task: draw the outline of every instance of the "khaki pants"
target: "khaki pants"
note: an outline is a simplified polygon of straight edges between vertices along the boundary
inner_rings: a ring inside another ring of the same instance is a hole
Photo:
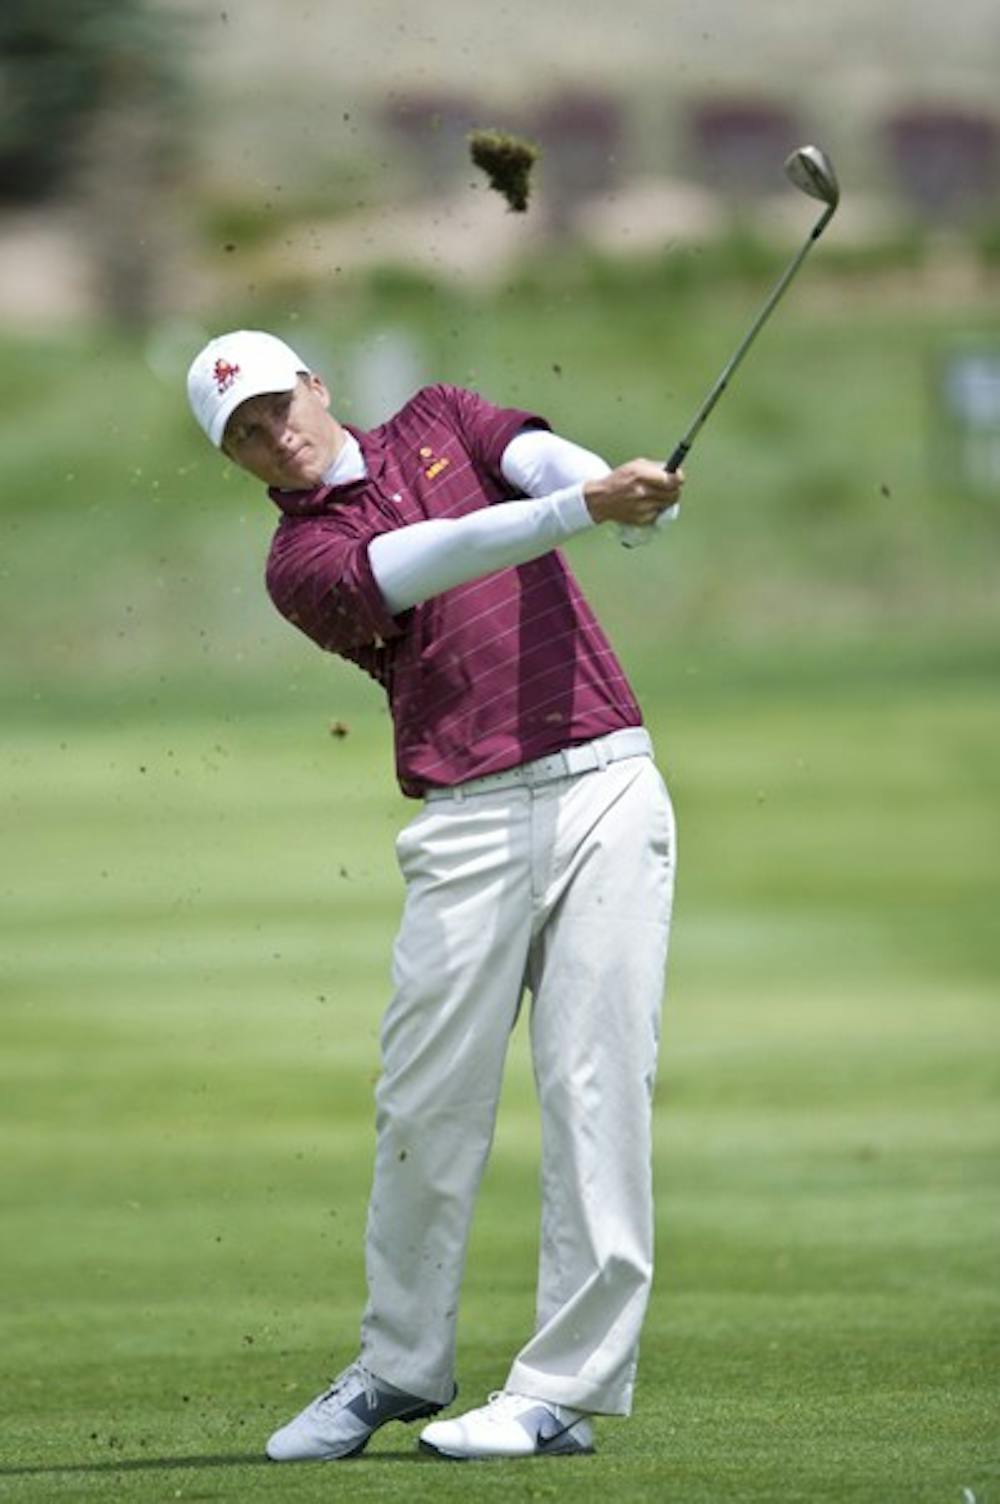
[[[375,1374],[412,1393],[445,1403],[452,1395],[457,1311],[470,1219],[492,1138],[506,1050],[525,985],[532,992],[531,1045],[542,1126],[541,1237],[535,1332],[517,1356],[504,1386],[511,1391],[595,1412],[629,1414],[638,1342],[652,1275],[651,1105],[673,888],[675,837],[671,803],[651,757],[639,755],[576,776],[429,802],[399,836],[396,849],[408,892],[394,955],[395,990],[382,1031],[383,1072],[377,1090],[377,1153],[367,1232],[368,1303],[362,1329],[362,1359]]]

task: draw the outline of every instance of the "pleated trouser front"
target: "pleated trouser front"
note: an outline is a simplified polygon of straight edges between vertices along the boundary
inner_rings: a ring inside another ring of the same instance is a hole
[[[595,771],[540,784],[429,802],[397,838],[397,854],[408,892],[394,954],[394,991],[382,1028],[382,1072],[376,1093],[376,1159],[366,1241],[368,1303],[362,1326],[362,1359],[373,1372],[410,1392],[446,1403],[452,1396],[460,1289],[476,1193],[491,1145],[507,1047],[525,989],[531,991],[531,1048],[542,1125],[541,1228],[535,1330],[515,1358],[504,1388],[594,1412],[630,1413],[638,1343],[649,1294],[653,1262],[651,1110],[673,891],[675,835],[672,805],[652,759],[634,756]]]

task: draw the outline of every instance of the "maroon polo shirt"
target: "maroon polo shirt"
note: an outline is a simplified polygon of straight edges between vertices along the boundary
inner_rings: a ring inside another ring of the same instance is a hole
[[[450,589],[394,618],[384,605],[369,563],[368,545],[375,536],[429,518],[453,518],[518,496],[501,474],[500,459],[508,442],[525,427],[548,428],[544,419],[526,412],[494,406],[473,392],[439,384],[419,391],[391,420],[369,432],[352,431],[362,447],[368,474],[358,481],[296,493],[270,492],[283,514],[271,545],[266,576],[268,591],[279,612],[323,648],[353,661],[374,677],[387,691],[394,724],[397,775],[404,794],[418,798],[430,786],[446,786],[508,768],[642,721],[625,675],[559,551]]]

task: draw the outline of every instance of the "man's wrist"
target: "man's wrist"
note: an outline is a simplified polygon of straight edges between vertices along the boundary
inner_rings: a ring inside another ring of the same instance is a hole
[[[587,482],[579,482],[553,494],[552,501],[559,519],[561,529],[566,536],[570,536],[593,525],[595,520],[586,500]]]
[[[600,524],[608,520],[608,514],[606,508],[606,497],[603,492],[602,478],[593,478],[583,483],[582,490],[582,500],[594,524]]]

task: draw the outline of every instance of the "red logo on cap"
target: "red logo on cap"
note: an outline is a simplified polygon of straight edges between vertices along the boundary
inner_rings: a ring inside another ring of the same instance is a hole
[[[214,368],[214,377],[219,395],[224,393],[232,386],[240,372],[240,367],[220,358],[216,362]]]

